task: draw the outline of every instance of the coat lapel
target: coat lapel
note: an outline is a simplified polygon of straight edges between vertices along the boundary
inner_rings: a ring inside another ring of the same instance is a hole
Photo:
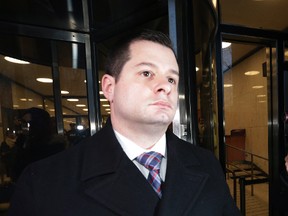
[[[174,135],[170,134],[167,138],[167,147],[168,159],[166,176],[165,181],[165,187],[163,193],[163,195],[159,209],[159,216],[170,215],[188,215],[189,211],[191,211],[207,180],[210,175],[197,170],[197,167],[199,167],[199,163],[196,157],[191,157],[191,153],[187,154],[188,153],[178,151],[177,145],[181,145],[179,139]]]
[[[81,179],[82,181],[82,187],[85,193],[99,203],[109,209],[117,215],[140,215],[152,215],[159,200],[156,194],[138,169],[125,154],[117,140],[110,124],[96,134],[88,144],[83,155],[83,162]]]

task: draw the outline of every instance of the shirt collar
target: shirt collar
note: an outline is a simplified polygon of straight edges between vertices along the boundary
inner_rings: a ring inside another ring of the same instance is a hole
[[[114,130],[116,137],[120,144],[122,148],[130,160],[133,160],[140,155],[145,152],[155,151],[161,154],[165,157],[166,157],[166,136],[164,133],[163,135],[156,143],[151,149],[146,149],[139,146],[135,143],[126,137],[122,135],[118,132]]]

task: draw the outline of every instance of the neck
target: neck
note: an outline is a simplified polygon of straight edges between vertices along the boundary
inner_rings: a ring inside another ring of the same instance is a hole
[[[133,125],[123,124],[123,122],[120,123],[122,124],[118,124],[118,122],[112,119],[111,118],[112,125],[114,130],[115,130],[132,141],[139,146],[146,149],[149,149],[153,147],[165,133],[167,129],[167,126],[162,126],[162,127],[158,125],[145,125],[141,124],[141,126],[137,125]]]

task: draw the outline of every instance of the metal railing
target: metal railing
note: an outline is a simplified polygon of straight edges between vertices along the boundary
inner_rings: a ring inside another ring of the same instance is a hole
[[[250,185],[251,187],[251,196],[255,195],[254,194],[254,185],[256,184],[260,184],[269,182],[269,175],[257,166],[255,164],[255,158],[266,161],[266,162],[270,161],[268,159],[245,150],[230,145],[226,145],[226,149],[231,148],[245,154],[245,160],[243,161],[238,161],[226,162],[226,170],[229,175],[230,172],[232,176],[229,178],[233,179],[233,197],[236,203],[237,201],[237,182],[236,184],[237,179],[239,179],[240,191],[240,209],[241,213],[245,216],[246,212],[246,198],[245,189],[246,185]],[[250,161],[246,159],[247,157],[248,159],[250,155]]]

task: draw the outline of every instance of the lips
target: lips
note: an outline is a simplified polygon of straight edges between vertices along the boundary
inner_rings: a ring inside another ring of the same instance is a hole
[[[157,101],[153,103],[152,104],[152,105],[157,106],[161,108],[163,108],[168,109],[166,108],[171,109],[172,109],[172,107],[169,102],[165,101]]]

